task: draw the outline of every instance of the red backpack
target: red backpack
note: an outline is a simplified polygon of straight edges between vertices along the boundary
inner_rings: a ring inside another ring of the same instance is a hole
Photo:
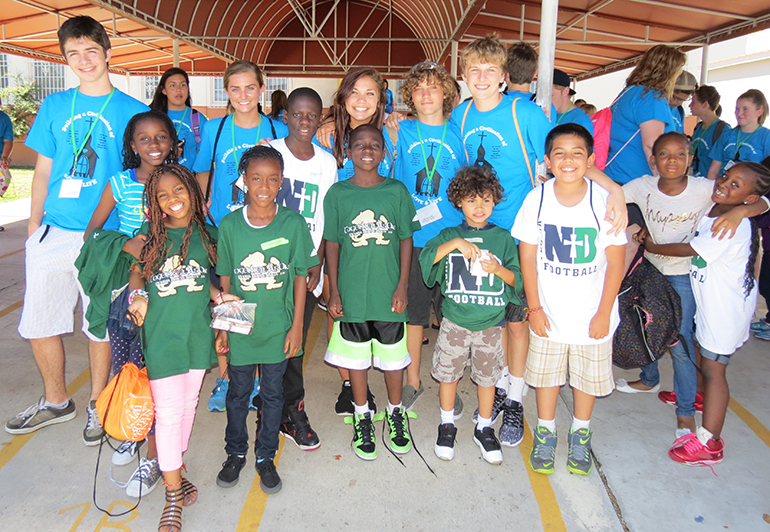
[[[593,136],[594,140],[595,165],[598,169],[603,171],[631,141],[640,132],[639,128],[615,155],[607,162],[610,144],[610,137],[612,118],[613,114],[612,107],[631,87],[627,87],[613,102],[609,107],[602,109],[591,116],[594,132]]]

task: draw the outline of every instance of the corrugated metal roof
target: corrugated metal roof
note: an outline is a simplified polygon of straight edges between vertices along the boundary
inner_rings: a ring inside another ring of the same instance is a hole
[[[540,28],[540,2],[495,0],[244,0],[4,0],[1,15],[0,51],[62,62],[55,33],[60,23],[68,17],[88,14],[104,24],[113,44],[112,71],[155,76],[173,65],[175,38],[178,44],[180,66],[192,74],[221,74],[227,63],[238,58],[256,61],[269,73],[291,76],[341,76],[350,66],[369,65],[391,75],[407,71],[410,66],[426,58],[448,63],[453,39],[460,49],[476,37],[497,32],[507,43],[524,40],[537,46]],[[724,2],[688,0],[666,2],[655,0],[561,0],[559,10],[555,65],[580,80],[631,65],[647,48],[660,43],[680,45],[688,49],[770,27],[770,0]]]

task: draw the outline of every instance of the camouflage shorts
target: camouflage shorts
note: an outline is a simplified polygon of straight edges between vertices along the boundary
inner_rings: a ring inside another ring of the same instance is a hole
[[[499,380],[505,363],[505,359],[502,343],[502,327],[497,325],[481,331],[471,331],[452,322],[444,316],[435,349],[431,374],[438,382],[449,383],[456,382],[462,377],[465,367],[470,359],[472,381],[482,387],[492,387]]]

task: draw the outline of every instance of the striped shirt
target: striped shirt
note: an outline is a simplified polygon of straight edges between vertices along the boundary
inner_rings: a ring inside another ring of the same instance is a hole
[[[135,232],[141,225],[145,219],[142,201],[142,196],[144,189],[144,185],[138,182],[134,168],[114,175],[110,179],[113,195],[118,213],[119,223],[119,231],[130,236],[134,236]]]

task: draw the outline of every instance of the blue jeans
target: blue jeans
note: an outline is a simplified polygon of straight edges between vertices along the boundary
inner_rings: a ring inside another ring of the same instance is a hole
[[[666,277],[680,297],[682,308],[682,320],[680,333],[684,338],[687,350],[681,341],[670,348],[674,373],[674,388],[677,398],[676,416],[694,417],[695,413],[694,401],[697,388],[697,372],[695,364],[694,331],[695,302],[690,281],[690,275],[671,275]],[[640,379],[645,386],[651,387],[657,385],[660,380],[657,360],[641,368]]]
[[[283,380],[288,361],[284,360],[277,364],[259,364],[260,382],[260,396],[262,404],[261,425],[255,451],[257,458],[274,458],[279,445],[279,430],[283,405]],[[241,366],[228,366],[230,382],[226,398],[227,425],[225,435],[227,454],[246,454],[248,450],[248,433],[246,425],[249,409],[249,399],[254,386],[254,382],[257,364]]]

